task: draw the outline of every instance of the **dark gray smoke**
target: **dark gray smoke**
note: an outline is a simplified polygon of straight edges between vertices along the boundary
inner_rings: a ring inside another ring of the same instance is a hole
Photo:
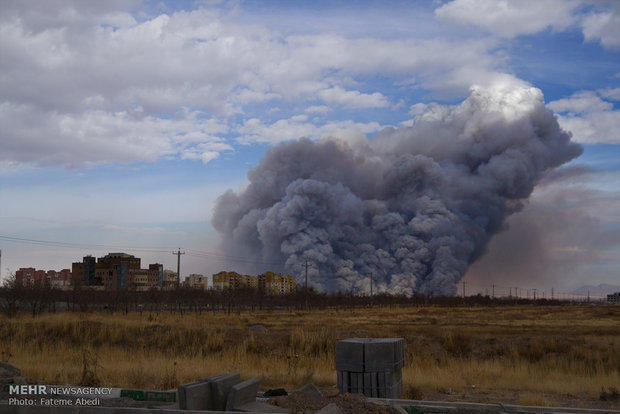
[[[249,186],[238,193],[229,190],[217,200],[212,221],[214,226],[224,237],[223,247],[231,254],[268,261],[285,263],[285,271],[301,277],[306,260],[310,265],[309,273],[312,286],[329,291],[369,291],[369,274],[373,275],[376,290],[397,293],[455,294],[457,284],[468,268],[484,251],[492,235],[499,231],[508,215],[518,210],[545,172],[580,155],[582,147],[570,142],[570,135],[561,130],[553,113],[545,107],[541,91],[531,87],[498,85],[487,88],[473,87],[470,97],[458,106],[429,105],[424,113],[416,117],[411,127],[384,130],[371,139],[352,142],[330,139],[315,142],[303,139],[278,145],[268,150],[260,165],[248,172]]]

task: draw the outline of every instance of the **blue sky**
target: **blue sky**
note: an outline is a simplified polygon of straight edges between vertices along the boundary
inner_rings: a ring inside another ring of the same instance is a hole
[[[328,136],[373,135],[385,127],[409,125],[427,103],[457,104],[467,98],[471,86],[491,82],[525,82],[542,90],[547,106],[558,114],[559,124],[586,148],[583,155],[570,163],[564,178],[539,185],[524,210],[508,220],[508,228],[492,240],[487,255],[474,264],[465,278],[474,286],[514,286],[514,280],[532,288],[569,290],[583,284],[620,283],[620,4],[612,1],[499,1],[483,0],[425,1],[300,2],[286,1],[122,1],[90,2],[59,0],[33,3],[0,0],[0,240],[2,276],[23,266],[61,270],[86,254],[101,255],[117,249],[135,253],[146,263],[159,262],[172,269],[176,268],[175,248],[186,249],[181,273],[213,273],[236,265],[219,249],[218,236],[209,223],[215,199],[228,189],[238,190],[248,183],[246,175],[271,145],[305,136],[315,140]],[[537,245],[537,250],[509,254],[515,245]],[[17,239],[51,241],[47,245]]]

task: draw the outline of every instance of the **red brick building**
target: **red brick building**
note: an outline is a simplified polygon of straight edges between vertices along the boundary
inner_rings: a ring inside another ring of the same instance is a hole
[[[82,262],[74,262],[72,265],[74,283],[95,288],[101,288],[115,291],[128,289],[133,290],[146,290],[163,285],[163,265],[159,264],[151,264],[148,269],[141,269],[141,259],[132,255],[124,253],[110,253],[105,256],[96,259],[92,256],[84,256]]]
[[[72,274],[70,269],[64,269],[60,271],[50,270],[47,271],[43,270],[38,270],[31,267],[29,268],[21,268],[15,272],[16,282],[20,285],[25,287],[30,286],[44,286],[64,290],[69,290],[72,286]]]

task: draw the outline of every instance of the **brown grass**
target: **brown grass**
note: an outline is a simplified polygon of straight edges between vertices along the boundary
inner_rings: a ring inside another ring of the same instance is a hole
[[[569,400],[598,401],[605,389],[620,389],[620,306],[565,306],[548,307],[529,306],[457,308],[425,307],[330,310],[306,312],[272,311],[245,312],[228,315],[224,313],[147,314],[47,314],[35,318],[25,315],[11,319],[0,319],[0,351],[4,359],[22,368],[22,375],[45,383],[94,385],[151,389],[166,389],[207,376],[227,372],[240,372],[243,377],[259,376],[262,387],[297,387],[309,381],[321,386],[335,385],[334,356],[335,342],[346,337],[404,337],[406,342],[406,364],[403,371],[405,398],[435,397],[450,388],[455,398],[492,401],[503,395],[515,395],[514,402],[543,404],[547,401]]]

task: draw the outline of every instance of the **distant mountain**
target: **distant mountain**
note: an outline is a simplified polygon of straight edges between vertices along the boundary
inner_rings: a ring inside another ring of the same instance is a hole
[[[600,284],[597,286],[589,285],[585,285],[569,293],[576,295],[588,295],[588,291],[591,296],[603,296],[617,292],[620,292],[620,285]]]

